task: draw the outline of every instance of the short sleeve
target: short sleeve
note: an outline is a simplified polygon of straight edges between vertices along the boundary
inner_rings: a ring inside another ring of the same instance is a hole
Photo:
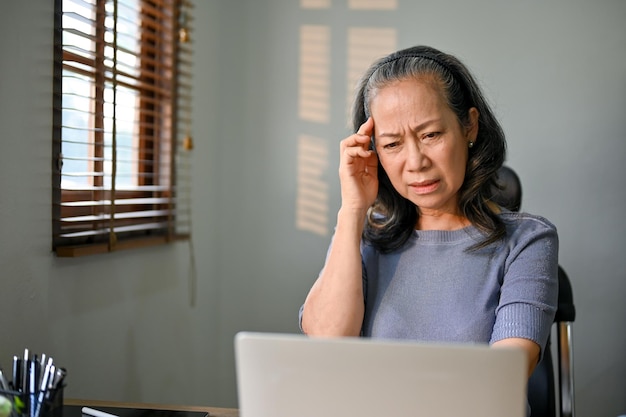
[[[556,312],[558,297],[558,237],[556,227],[548,221],[535,215],[523,222],[524,226],[514,230],[505,264],[499,303],[496,312],[496,319],[490,343],[507,338],[522,338],[531,340],[539,344],[543,355]]]

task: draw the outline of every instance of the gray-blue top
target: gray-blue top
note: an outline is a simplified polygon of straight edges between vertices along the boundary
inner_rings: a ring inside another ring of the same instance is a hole
[[[366,337],[402,339],[430,342],[492,343],[502,339],[514,337],[530,339],[539,344],[543,354],[556,311],[558,296],[558,236],[555,226],[544,218],[524,213],[504,212],[499,215],[505,223],[507,232],[504,239],[483,249],[473,251],[469,248],[481,239],[481,233],[473,226],[453,231],[428,231],[416,230],[402,249],[389,254],[381,254],[370,245],[361,243],[365,305],[365,314],[361,334]]]
[[[362,336],[446,342],[492,343],[505,338],[516,337],[533,340],[544,349],[556,311],[558,294],[558,238],[555,226],[544,218],[524,213],[505,212],[500,215],[506,226],[507,234],[505,240],[476,251],[469,250],[481,237],[480,232],[472,226],[453,231],[425,231],[417,230],[401,250],[388,254],[381,254],[369,245],[362,244],[363,272],[366,310],[362,330]]]

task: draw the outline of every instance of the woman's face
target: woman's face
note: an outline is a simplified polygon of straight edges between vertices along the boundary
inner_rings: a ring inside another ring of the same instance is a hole
[[[463,183],[467,164],[469,142],[476,140],[478,112],[474,107],[470,111],[471,126],[467,128],[461,126],[455,114],[449,107],[442,94],[436,88],[434,83],[412,79],[395,82],[379,90],[371,101],[370,107],[373,120],[376,150],[381,164],[398,193],[418,206],[420,215],[441,215],[446,214],[459,215],[458,200],[458,192]]]

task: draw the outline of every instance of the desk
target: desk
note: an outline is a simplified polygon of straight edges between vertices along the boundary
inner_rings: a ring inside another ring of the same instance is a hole
[[[129,409],[151,410],[170,411],[193,412],[202,412],[207,413],[209,417],[239,417],[238,409],[197,406],[165,405],[161,404],[135,403],[119,402],[95,400],[65,399],[63,403],[66,406],[75,406],[82,407],[84,406],[96,409],[104,407],[109,407]],[[64,416],[65,417],[73,417],[71,416]]]

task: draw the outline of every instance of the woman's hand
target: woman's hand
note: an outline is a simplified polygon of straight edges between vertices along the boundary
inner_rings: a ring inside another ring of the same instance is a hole
[[[342,141],[340,147],[340,159],[339,174],[341,186],[342,209],[364,213],[375,201],[378,190],[377,168],[378,160],[375,152],[369,149],[374,127],[373,119],[371,117],[361,125],[357,132]]]

